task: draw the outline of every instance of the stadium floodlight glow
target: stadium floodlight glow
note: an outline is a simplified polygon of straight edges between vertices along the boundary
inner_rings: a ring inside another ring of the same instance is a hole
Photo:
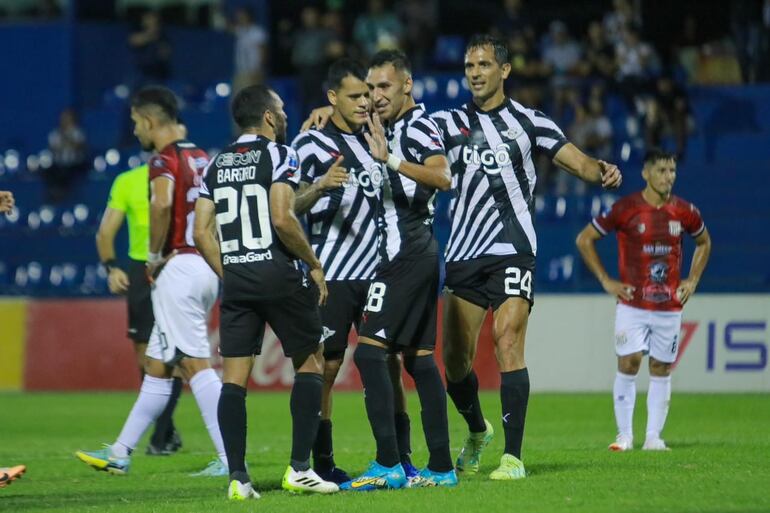
[[[46,169],[50,168],[53,164],[53,157],[51,151],[46,149],[38,153],[39,159],[39,163],[41,168]]]
[[[87,205],[80,203],[75,205],[74,210],[74,218],[79,222],[85,221],[88,217],[89,213],[89,209]]]
[[[116,149],[112,148],[107,151],[105,155],[105,159],[108,165],[112,166],[116,166],[120,161],[120,152]]]
[[[32,154],[27,157],[26,162],[26,168],[31,172],[37,172],[40,166],[39,156]]]
[[[459,91],[459,82],[455,79],[451,79],[447,82],[446,93],[449,99],[454,99],[458,97]]]
[[[100,173],[104,172],[106,169],[107,165],[105,159],[101,156],[97,156],[94,160],[93,166],[95,170],[96,171]]]
[[[19,209],[15,206],[14,206],[9,213],[6,214],[6,218],[9,222],[14,223],[18,222],[20,215]]]
[[[424,82],[425,82],[425,87],[426,91],[430,94],[433,95],[437,92],[438,88],[438,87],[437,83],[435,79],[431,77],[427,77]]]
[[[132,155],[128,160],[128,167],[131,168],[135,168],[139,166],[140,166],[142,161],[140,157],[135,155]]]
[[[230,96],[231,92],[231,87],[228,83],[220,82],[215,86],[215,90],[218,96],[222,97],[226,97]]]
[[[36,230],[39,228],[40,224],[40,217],[38,213],[36,212],[30,212],[27,217],[27,224],[31,230]]]
[[[23,267],[18,267],[15,272],[14,281],[17,286],[21,287],[25,287],[28,282],[28,277],[27,270]]]
[[[20,164],[19,153],[15,150],[8,150],[5,155],[4,160],[4,164],[8,171],[12,172],[17,170]]]
[[[29,279],[34,282],[38,282],[42,277],[42,270],[43,270],[42,266],[39,262],[33,261],[28,264],[27,271]]]
[[[631,153],[631,146],[628,142],[624,142],[621,149],[621,158],[625,163],[629,160]]]
[[[66,228],[70,228],[74,226],[75,222],[75,217],[72,212],[68,211],[65,211],[62,215],[62,225]]]
[[[115,96],[121,99],[127,99],[130,93],[130,90],[128,86],[124,84],[120,84],[116,86],[115,85],[114,92]]]
[[[63,274],[61,269],[59,265],[55,265],[51,267],[49,274],[49,279],[50,283],[54,286],[60,286],[63,280]]]
[[[53,220],[55,216],[53,208],[45,206],[40,209],[40,220],[45,224],[50,224]]]
[[[557,199],[556,205],[556,209],[555,210],[556,216],[560,218],[564,216],[566,212],[566,207],[567,203],[565,198],[561,196]]]
[[[418,101],[422,99],[423,95],[424,95],[425,89],[424,83],[420,80],[414,80],[413,84],[412,93],[414,97]]]

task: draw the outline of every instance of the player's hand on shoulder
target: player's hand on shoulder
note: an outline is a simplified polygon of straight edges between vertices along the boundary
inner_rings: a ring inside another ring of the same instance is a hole
[[[632,285],[608,278],[601,282],[604,289],[608,294],[627,301],[633,300],[633,294],[636,288]]]
[[[310,270],[310,276],[311,278],[318,288],[319,292],[319,302],[318,300],[319,307],[325,305],[328,297],[328,290],[323,269],[321,267],[317,267]]]
[[[598,160],[601,169],[602,181],[602,187],[608,189],[616,189],[622,184],[622,174],[620,170],[616,165],[600,160]]]
[[[320,187],[324,191],[340,187],[347,183],[349,179],[348,171],[343,167],[341,165],[344,159],[344,156],[339,156],[326,173],[322,177],[319,182]]]
[[[325,127],[326,124],[331,117],[334,109],[330,106],[325,106],[314,109],[300,127],[300,132],[304,132],[314,127],[320,130]]]
[[[679,301],[681,305],[684,305],[692,295],[696,289],[696,285],[694,281],[689,279],[686,279],[681,281],[676,291],[676,296]]]
[[[110,267],[108,278],[108,284],[110,292],[114,294],[124,294],[128,291],[129,279],[126,273],[122,269],[115,267]]]

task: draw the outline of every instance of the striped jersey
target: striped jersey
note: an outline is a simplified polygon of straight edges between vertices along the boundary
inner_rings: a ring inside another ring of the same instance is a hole
[[[426,255],[436,255],[439,249],[433,234],[433,222],[436,190],[420,184],[397,171],[387,168],[387,178],[384,184],[382,202],[380,256],[384,262],[392,261],[397,256],[411,258]],[[416,105],[387,129],[389,152],[404,161],[422,165],[429,157],[437,155],[446,155],[438,128],[425,111],[423,105]]]
[[[460,108],[440,111],[432,115],[440,129],[452,171],[451,229],[446,251],[446,262],[462,261],[489,255],[536,254],[537,244],[534,226],[534,191],[537,177],[534,163],[535,151],[544,152],[550,159],[568,142],[559,127],[543,113],[527,108],[508,98],[502,105],[489,111],[482,111],[472,101]]]
[[[298,155],[303,183],[311,183],[320,180],[340,156],[345,157],[341,164],[349,173],[349,182],[343,186],[326,192],[313,206],[307,215],[307,223],[310,234],[309,239],[316,254],[323,267],[327,280],[367,280],[372,278],[378,262],[378,219],[384,175],[384,166],[373,159],[362,131],[355,133],[344,132],[330,122],[321,130],[310,130],[299,135],[292,144]]]

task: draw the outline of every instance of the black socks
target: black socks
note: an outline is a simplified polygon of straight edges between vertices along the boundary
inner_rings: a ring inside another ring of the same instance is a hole
[[[310,458],[311,450],[317,437],[320,419],[321,399],[323,384],[323,377],[319,374],[302,372],[296,374],[294,384],[292,388],[290,402],[290,409],[292,417],[292,436],[291,467],[298,472],[310,469]]]
[[[223,440],[228,462],[231,479],[236,479],[244,483],[248,481],[245,464],[246,436],[247,428],[246,407],[245,403],[246,395],[246,389],[233,383],[223,383],[218,406],[218,421]]]
[[[354,353],[354,360],[360,374],[364,389],[365,404],[369,420],[376,443],[377,449],[376,461],[383,466],[391,467],[399,463],[399,458],[394,417],[394,398],[392,385],[386,361],[386,350],[369,344],[359,343]]]
[[[155,425],[155,429],[149,442],[155,447],[160,449],[164,448],[171,439],[175,430],[173,422],[173,415],[181,393],[183,383],[181,378],[174,376],[172,386],[172,391],[167,404],[160,416],[156,420]]]
[[[505,453],[511,454],[520,460],[526,413],[530,389],[528,370],[524,368],[519,370],[501,373],[501,397],[503,425],[505,438]]]
[[[459,382],[452,382],[447,377],[447,392],[459,413],[463,416],[468,425],[470,432],[475,433],[480,433],[486,431],[486,426],[481,409],[478,392],[479,384],[475,371],[471,370],[469,374]]]
[[[332,470],[335,466],[333,454],[332,427],[332,421],[329,419],[321,419],[319,424],[318,431],[312,451],[315,470],[324,472]]]
[[[434,354],[420,356],[410,356],[404,358],[404,366],[414,380],[421,404],[421,415],[424,433],[429,452],[428,469],[437,472],[449,472],[453,467],[450,452],[449,443],[446,392],[439,372],[435,362]]]

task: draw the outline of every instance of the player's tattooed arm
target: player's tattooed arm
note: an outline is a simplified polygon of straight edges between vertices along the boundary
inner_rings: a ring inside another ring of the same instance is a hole
[[[630,284],[621,282],[610,278],[595,248],[595,242],[603,236],[590,222],[580,233],[577,237],[576,244],[581,255],[586,265],[600,282],[604,290],[609,294],[620,299],[632,301],[635,288]]]
[[[285,183],[276,182],[271,185],[269,196],[271,221],[277,235],[288,251],[306,263],[310,268],[310,276],[319,288],[319,304],[325,304],[328,293],[322,266],[315,254],[294,211],[295,193],[291,186]]]
[[[222,279],[223,273],[219,243],[216,236],[215,217],[215,207],[214,202],[207,198],[200,197],[196,200],[195,209],[195,219],[193,237],[196,247],[212,270]]]
[[[108,273],[108,284],[110,291],[114,294],[123,294],[127,292],[129,284],[129,279],[126,273],[119,267],[115,263],[116,259],[114,243],[115,238],[123,223],[125,218],[125,212],[114,208],[107,207],[104,213],[96,235],[96,244],[97,250],[101,263],[105,266]]]
[[[705,228],[702,233],[695,238],[696,247],[692,259],[688,278],[681,281],[676,291],[677,297],[683,306],[695,291],[709,258],[711,250],[711,240],[708,232]]]
[[[434,155],[425,159],[424,164],[413,163],[400,159],[389,153],[386,135],[378,114],[374,113],[367,121],[369,131],[364,133],[372,156],[376,160],[385,164],[392,169],[408,177],[425,186],[445,191],[451,189],[451,173],[448,161],[444,155]]]
[[[301,126],[300,132],[304,132],[314,127],[320,130],[324,127],[331,117],[333,113],[333,107],[329,106],[315,108]]]
[[[309,211],[316,202],[322,197],[325,192],[342,186],[348,182],[349,178],[347,170],[341,165],[344,159],[344,156],[339,156],[326,173],[320,179],[309,185],[305,183],[301,183],[295,199],[295,212],[300,215],[304,214]]]
[[[616,165],[592,158],[585,154],[571,143],[566,143],[556,154],[553,160],[555,164],[581,179],[591,183],[601,183],[603,188],[612,189],[618,188],[622,182],[622,175],[619,169]]]

